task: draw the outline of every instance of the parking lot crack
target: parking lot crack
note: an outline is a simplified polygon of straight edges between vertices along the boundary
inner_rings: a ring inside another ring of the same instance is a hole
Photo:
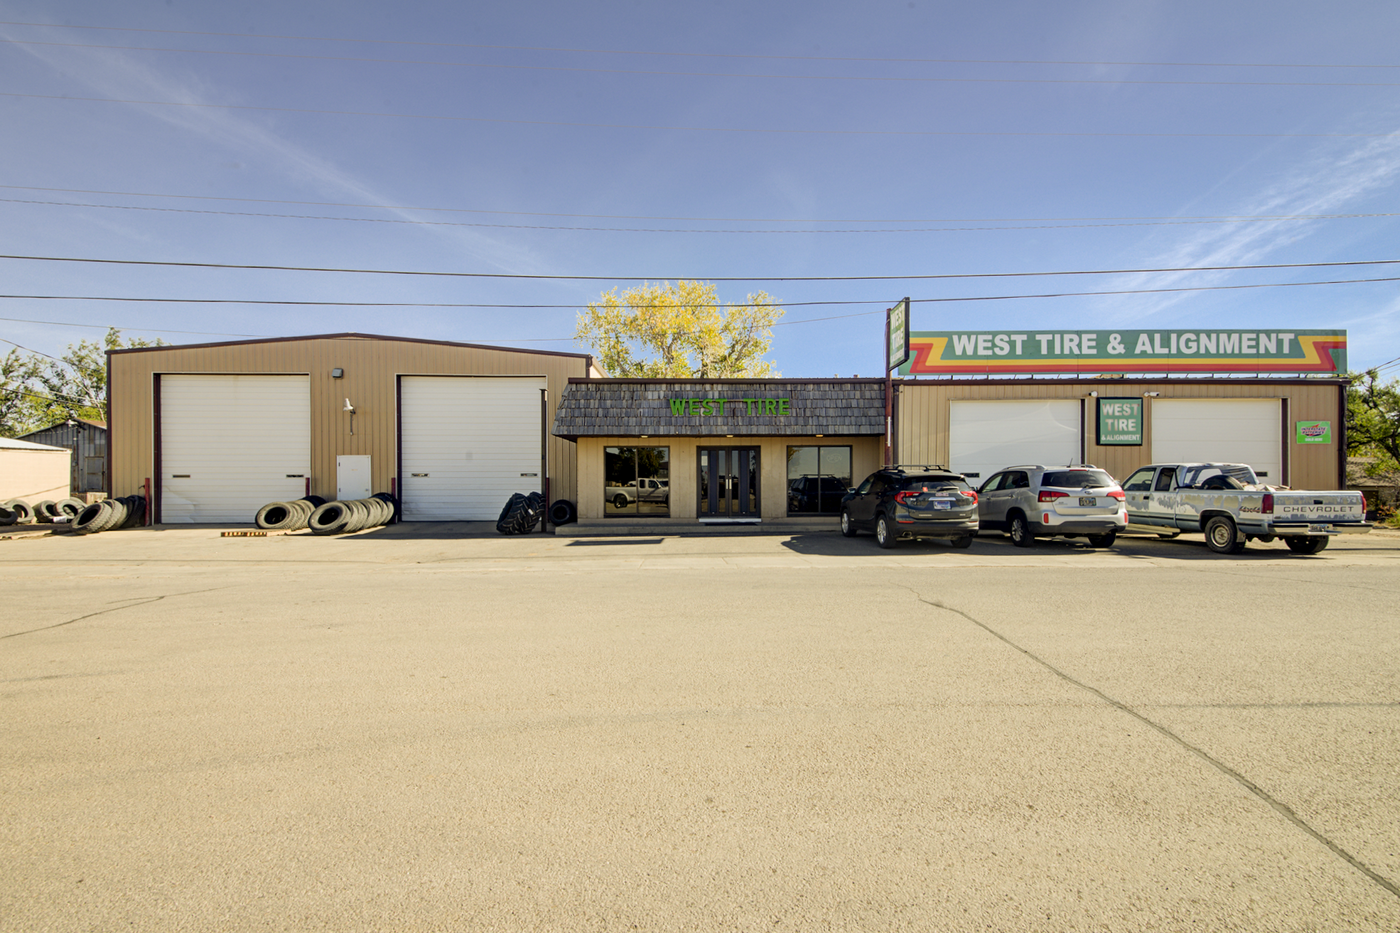
[[[0,640],[4,640],[59,628],[92,618],[161,601],[168,598],[173,597],[202,594],[230,587],[216,587],[195,591],[190,591],[182,593],[167,594],[136,600],[120,606],[116,606],[90,613],[61,622],[50,625],[0,636]]]
[[[922,603],[959,616],[1064,681],[1094,696],[1115,709],[1132,717],[1192,754],[1235,782],[1272,808],[1284,818],[1391,895],[1400,899],[1400,887],[1368,866],[1307,822],[1286,804],[1233,768],[1127,704],[1072,676],[990,626],[962,610],[925,597],[911,588],[906,587]]]

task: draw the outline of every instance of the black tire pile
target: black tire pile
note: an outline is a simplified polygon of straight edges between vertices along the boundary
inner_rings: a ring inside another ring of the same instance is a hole
[[[0,526],[31,524],[41,524],[71,521],[86,507],[86,503],[76,498],[67,498],[60,500],[43,500],[31,505],[28,501],[21,499],[13,499],[0,504]]]
[[[306,528],[311,514],[327,500],[317,496],[309,496],[296,500],[271,502],[259,509],[255,516],[255,524],[257,528],[265,530],[292,531]]]
[[[144,497],[133,495],[104,500],[85,506],[77,516],[72,519],[71,528],[73,534],[84,535],[105,531],[137,527],[143,523],[146,510],[146,501]]]
[[[394,497],[387,493],[378,493],[367,499],[326,502],[312,510],[306,523],[314,535],[329,535],[350,533],[387,524],[394,518],[396,507]]]
[[[527,494],[514,493],[504,507],[496,524],[496,530],[503,535],[517,535],[530,533],[539,522],[544,514],[544,496],[538,492]]]

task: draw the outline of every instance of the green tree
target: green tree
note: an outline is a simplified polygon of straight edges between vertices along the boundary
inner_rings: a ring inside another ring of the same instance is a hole
[[[616,289],[603,294],[598,302],[591,302],[578,318],[576,338],[592,348],[602,369],[614,377],[672,378],[714,378],[765,377],[777,375],[773,362],[762,358],[771,348],[772,327],[785,312],[764,291],[748,295],[746,304],[721,308],[714,284],[680,281],[675,284],[643,285],[626,290],[619,296]]]
[[[13,350],[4,360],[3,386],[5,411],[9,411],[11,397],[19,399],[14,408],[14,427],[6,422],[5,428],[21,434],[73,418],[105,421],[107,416],[107,386],[106,351],[124,348],[163,345],[161,340],[150,341],[138,339],[123,343],[119,329],[110,327],[101,344],[85,340],[69,346],[67,352],[59,359],[42,357],[36,354],[21,359]],[[10,368],[13,356],[14,387],[11,389]]]
[[[17,349],[11,349],[0,361],[0,437],[14,437],[36,429],[41,426],[38,422],[40,407],[38,400],[33,397],[32,384],[35,378],[37,367],[32,356],[24,355]]]
[[[1347,431],[1348,451],[1349,455],[1376,458],[1367,468],[1368,475],[1379,475],[1400,470],[1400,379],[1382,383],[1375,369],[1362,374],[1349,374],[1352,381],[1347,397]]]

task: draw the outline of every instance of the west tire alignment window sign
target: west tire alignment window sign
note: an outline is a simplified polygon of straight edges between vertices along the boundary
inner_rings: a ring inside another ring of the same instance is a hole
[[[1099,398],[1097,409],[1097,445],[1102,446],[1141,446],[1143,442],[1143,400],[1139,398]]]
[[[1188,331],[1102,330],[1098,331],[1002,331],[912,332],[910,341],[911,357],[900,369],[902,375],[974,373],[1170,373],[1175,372],[1246,373],[1345,373],[1347,338],[1345,330],[1234,330]]]

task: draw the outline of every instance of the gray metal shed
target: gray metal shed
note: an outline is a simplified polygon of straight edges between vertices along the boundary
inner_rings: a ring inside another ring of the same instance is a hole
[[[73,451],[70,485],[74,495],[90,492],[106,491],[108,432],[106,422],[81,419],[71,419],[24,435],[20,439],[49,446],[66,448]]]

